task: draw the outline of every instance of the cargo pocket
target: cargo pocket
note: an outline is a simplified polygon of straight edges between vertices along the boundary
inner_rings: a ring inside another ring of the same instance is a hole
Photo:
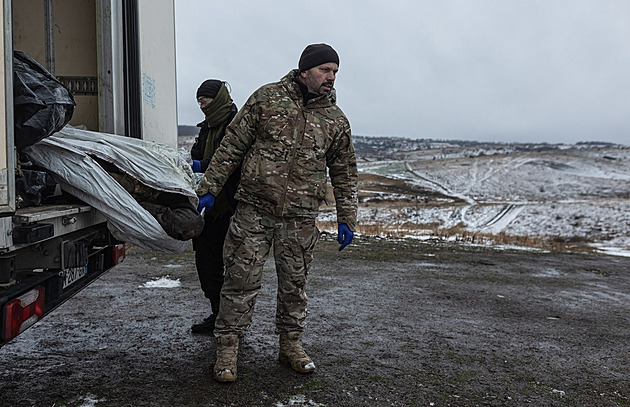
[[[241,251],[244,244],[244,234],[236,224],[236,222],[232,221],[229,226],[223,248],[223,258],[226,270],[234,265],[237,252]]]
[[[267,256],[271,245],[270,237],[267,232],[269,228],[270,221],[260,215],[252,205],[240,203],[237,209],[237,213],[231,219],[223,250],[224,262],[227,267],[232,267],[235,263],[239,263],[242,267],[257,266],[262,267]]]
[[[313,255],[314,249],[320,237],[320,231],[313,222],[312,227],[301,229],[300,232],[300,245],[302,248],[302,254],[304,267],[305,271],[305,275],[308,275],[313,259]]]

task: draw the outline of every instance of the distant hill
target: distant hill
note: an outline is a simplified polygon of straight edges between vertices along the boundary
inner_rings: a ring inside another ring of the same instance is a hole
[[[415,236],[420,238],[435,237],[460,241],[552,248],[561,246],[572,250],[597,251],[630,255],[630,186],[627,179],[630,169],[630,147],[606,142],[583,142],[572,144],[529,143],[500,143],[446,140],[412,139],[393,137],[367,137],[355,135],[353,139],[358,161],[359,177],[359,198],[358,233],[377,233],[382,237]],[[334,204],[323,207],[318,220],[335,226],[336,214]]]
[[[178,136],[181,137],[190,136],[194,136],[198,134],[198,132],[199,128],[197,126],[193,125],[178,125]]]
[[[354,146],[358,155],[362,157],[379,158],[383,159],[396,153],[426,150],[434,150],[469,149],[480,149],[508,151],[541,151],[566,148],[566,144],[540,143],[514,143],[486,142],[455,140],[417,139],[412,139],[400,137],[385,137],[353,135]],[[178,125],[178,137],[189,137],[198,135],[199,128],[195,125]],[[574,145],[576,147],[587,148],[602,147],[611,148],[622,147],[614,143],[598,142],[581,142]]]
[[[401,159],[410,153],[419,153],[425,155],[432,155],[436,158],[450,156],[465,156],[472,157],[480,155],[487,155],[537,151],[562,150],[570,147],[578,149],[625,148],[621,145],[605,142],[580,142],[573,145],[545,143],[521,143],[485,142],[456,140],[412,139],[400,137],[380,137],[353,135],[353,142],[358,158],[370,160]]]

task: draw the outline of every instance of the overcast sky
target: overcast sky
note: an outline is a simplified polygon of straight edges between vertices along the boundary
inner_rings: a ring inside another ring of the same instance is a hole
[[[630,145],[630,0],[329,0],[307,1],[285,0],[175,0],[177,53],[179,124],[196,124],[204,118],[195,100],[196,89],[203,80],[213,78],[229,81],[236,105],[240,108],[251,93],[263,84],[276,81],[295,68],[303,48],[310,43],[326,43],[335,48],[341,59],[336,84],[338,105],[346,112],[355,135],[513,142],[575,143],[581,141],[607,141]]]

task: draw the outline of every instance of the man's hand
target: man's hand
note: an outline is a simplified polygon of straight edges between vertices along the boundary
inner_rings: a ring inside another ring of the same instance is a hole
[[[346,246],[350,244],[353,238],[354,234],[348,227],[346,224],[339,224],[338,227],[338,243],[342,245],[339,247],[339,251],[343,250]]]
[[[192,171],[195,173],[201,173],[201,161],[197,160],[192,160]]]
[[[199,203],[197,209],[197,211],[201,214],[205,212],[203,211],[209,211],[212,207],[213,206],[215,197],[212,194],[208,193],[204,195],[199,197]]]

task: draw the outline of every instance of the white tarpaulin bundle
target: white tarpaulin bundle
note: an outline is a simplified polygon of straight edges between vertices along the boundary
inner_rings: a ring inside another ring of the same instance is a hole
[[[145,248],[172,253],[182,253],[188,246],[191,241],[180,241],[169,236],[155,218],[146,210],[107,172],[91,157],[96,157],[112,164],[122,171],[149,187],[159,191],[181,194],[188,197],[195,208],[198,202],[191,168],[184,157],[175,149],[162,144],[132,138],[82,130],[67,126],[60,131],[27,148],[24,152],[35,164],[50,171],[63,190],[85,202],[103,213],[107,220],[109,229],[116,238]]]

